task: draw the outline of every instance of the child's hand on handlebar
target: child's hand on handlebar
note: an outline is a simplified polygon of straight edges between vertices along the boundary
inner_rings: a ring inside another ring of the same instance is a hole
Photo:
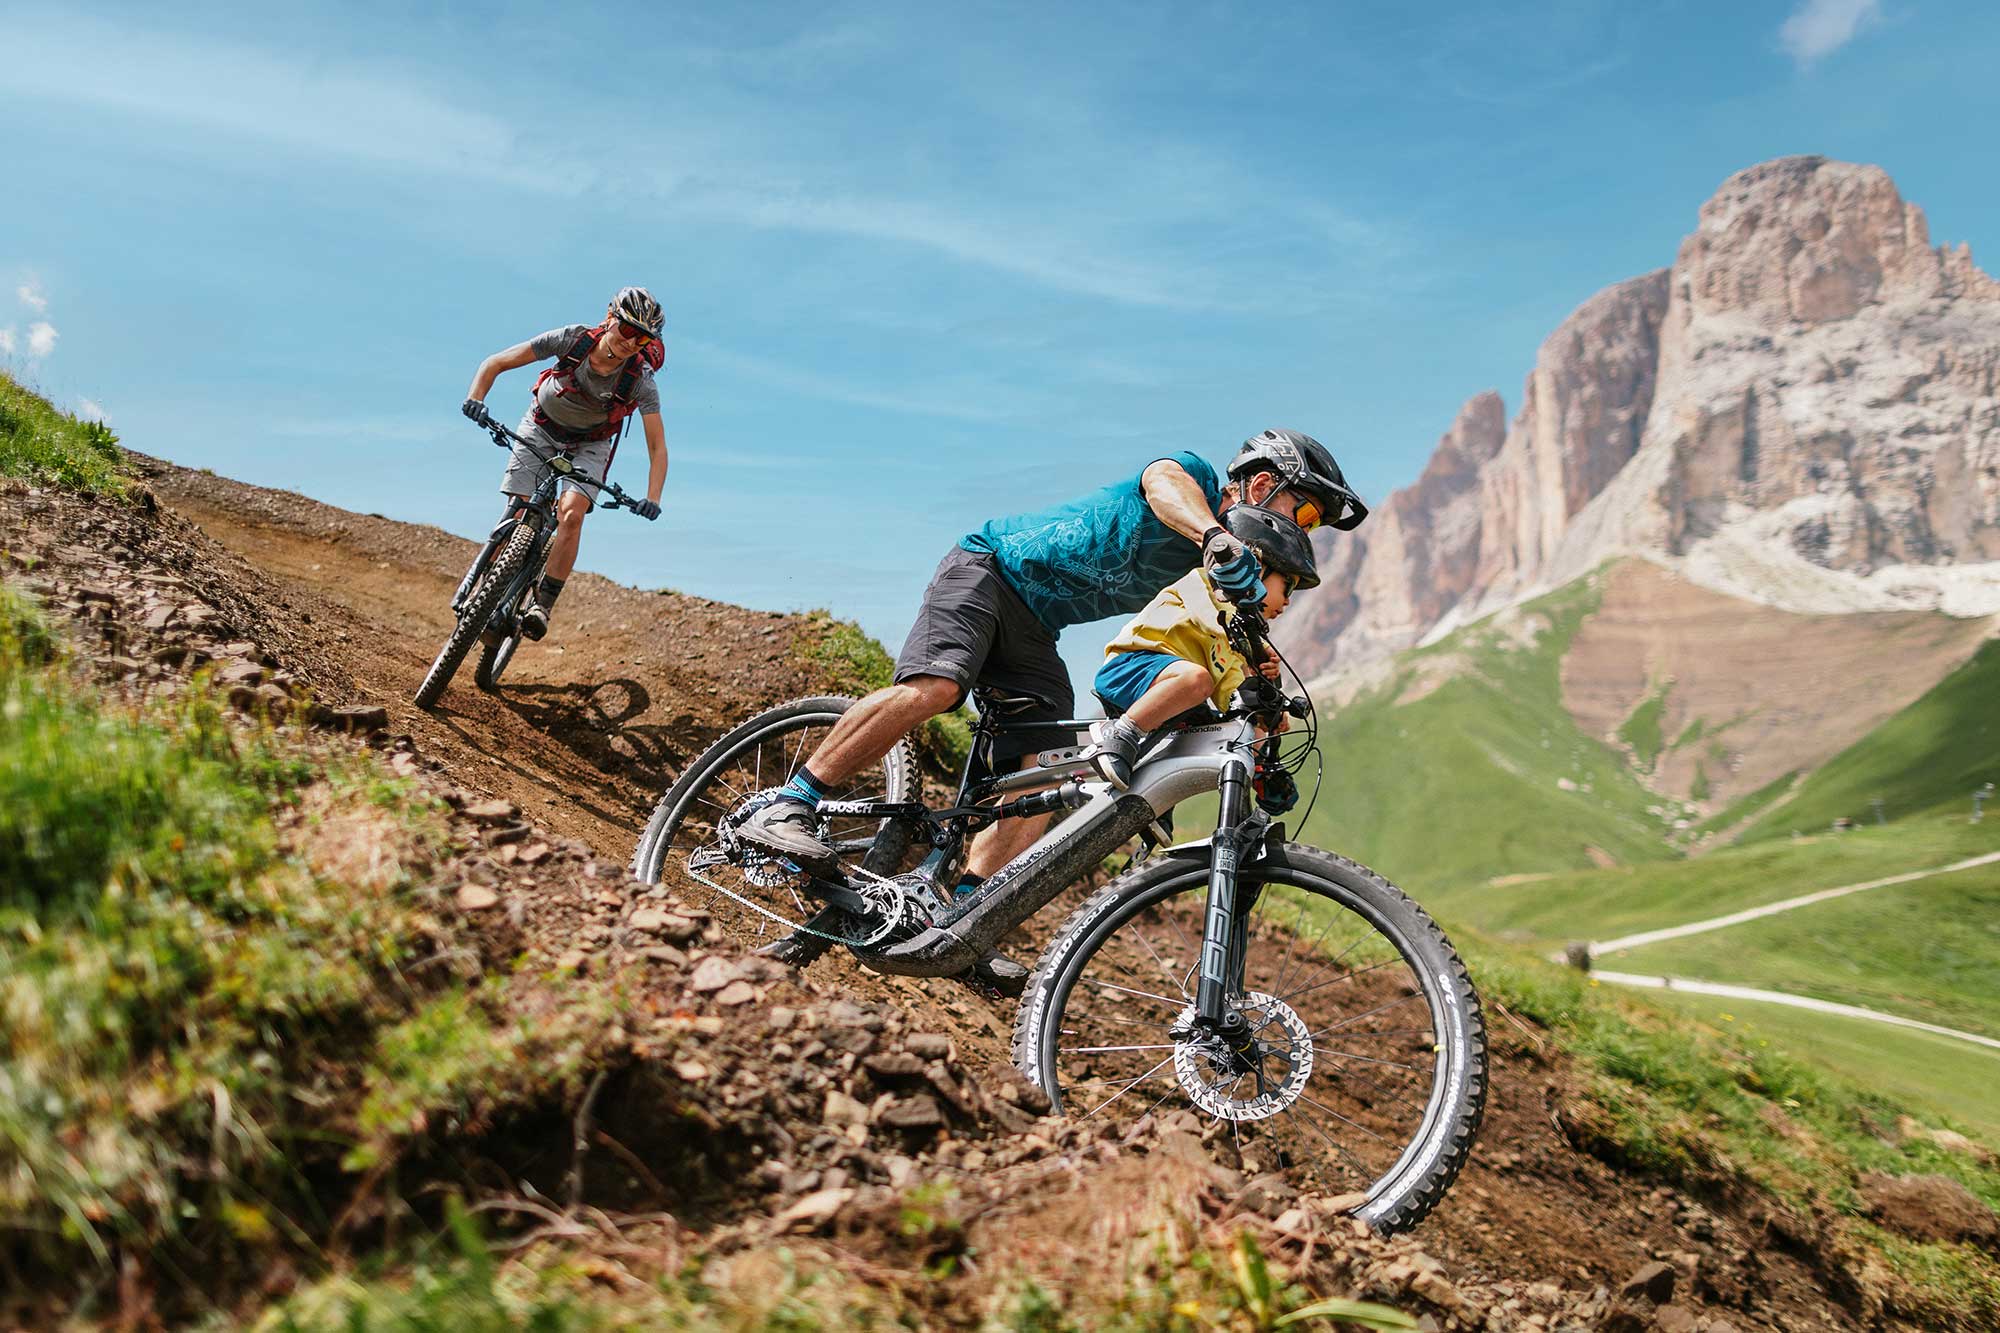
[[[1280,661],[1274,649],[1267,642],[1264,646],[1264,654],[1256,669],[1265,679],[1275,682],[1280,681],[1282,668]]]

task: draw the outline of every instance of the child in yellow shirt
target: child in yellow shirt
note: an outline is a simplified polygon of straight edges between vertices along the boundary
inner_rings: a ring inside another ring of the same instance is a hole
[[[1162,591],[1111,641],[1092,688],[1114,716],[1091,727],[1092,745],[1085,755],[1099,776],[1121,790],[1127,788],[1139,749],[1153,729],[1206,701],[1223,711],[1253,667],[1229,641],[1226,624],[1237,608],[1213,586],[1205,570],[1199,567]],[[1262,612],[1267,621],[1282,613],[1295,592],[1315,587],[1319,581],[1309,536],[1294,520],[1254,505],[1237,503],[1221,514],[1222,523],[1257,556],[1262,569]],[[1276,657],[1269,657],[1254,669],[1274,681],[1280,672]]]

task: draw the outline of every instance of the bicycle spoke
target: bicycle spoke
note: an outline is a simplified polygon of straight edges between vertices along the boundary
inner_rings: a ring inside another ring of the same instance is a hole
[[[1173,1061],[1170,1055],[1144,1073],[1127,1083],[1115,1094],[1085,1114],[1082,1118],[1090,1118],[1105,1107],[1125,1096],[1133,1087],[1151,1077]]]
[[[1185,1001],[1175,999],[1155,993],[1118,985],[1101,979],[1084,979],[1078,985],[1091,985],[1161,1002],[1168,1005],[1178,1011],[1185,1007]]]

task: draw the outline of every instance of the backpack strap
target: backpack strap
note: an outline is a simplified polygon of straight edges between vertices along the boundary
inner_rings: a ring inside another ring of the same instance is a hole
[[[644,369],[658,370],[664,361],[664,349],[658,339],[651,339],[640,354],[627,359],[620,369],[613,386],[605,426],[575,437],[576,443],[621,438],[626,422],[636,408],[635,394]],[[601,325],[593,329],[580,329],[566,344],[553,366],[542,372],[535,385],[537,400],[543,383],[554,377],[558,395],[575,391],[577,370],[595,350],[607,326]],[[560,440],[570,433],[555,427],[537,405],[536,421]]]

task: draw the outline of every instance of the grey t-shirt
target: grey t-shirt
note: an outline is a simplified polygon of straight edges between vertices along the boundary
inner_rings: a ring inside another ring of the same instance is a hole
[[[573,431],[590,430],[603,426],[608,419],[611,399],[621,369],[615,366],[610,374],[601,376],[594,372],[587,356],[576,367],[574,388],[568,393],[559,393],[555,376],[543,382],[536,392],[537,403],[550,420],[563,429]],[[532,340],[529,347],[538,361],[559,355],[577,333],[585,331],[587,326],[571,325],[547,331]],[[660,413],[659,396],[652,370],[642,360],[633,398],[636,416]]]

